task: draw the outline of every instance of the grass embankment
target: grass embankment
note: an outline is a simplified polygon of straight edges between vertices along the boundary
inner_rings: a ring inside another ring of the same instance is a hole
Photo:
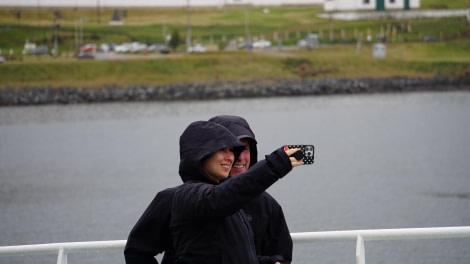
[[[240,42],[248,34],[254,38],[263,38],[271,40],[275,46],[279,38],[286,45],[294,45],[309,32],[320,34],[322,47],[310,50],[259,52],[249,53],[245,51],[229,52],[210,52],[206,54],[184,54],[187,22],[187,8],[159,9],[132,9],[120,10],[125,25],[118,27],[109,26],[108,21],[115,9],[102,8],[98,16],[96,9],[57,9],[49,8],[35,9],[0,9],[0,48],[5,57],[9,50],[13,51],[12,59],[0,66],[0,87],[17,87],[39,85],[81,87],[97,87],[105,85],[148,84],[158,85],[181,82],[208,82],[218,80],[240,80],[265,77],[274,78],[320,77],[351,78],[369,77],[376,78],[392,76],[428,76],[438,74],[458,75],[470,71],[470,28],[465,17],[432,19],[361,21],[331,21],[315,16],[322,11],[322,7],[283,7],[269,8],[268,14],[261,8],[191,9],[191,30],[193,38],[207,45],[224,46],[231,40]],[[75,50],[77,31],[76,25],[79,18],[85,18],[83,24],[83,43],[118,43],[136,41],[148,43],[163,42],[164,35],[176,30],[180,32],[181,44],[178,50],[169,56],[113,61],[79,61],[65,55]],[[55,36],[52,26],[55,22],[60,25],[58,32],[59,51],[63,53],[58,57],[33,57],[20,55],[26,38],[38,44],[46,44],[53,48]],[[466,8],[467,0],[452,1],[444,5],[436,0],[421,0],[422,9],[436,8],[443,9]],[[387,57],[383,59],[372,58],[372,44],[379,33],[387,36]],[[425,43],[421,40],[427,35],[437,36],[441,42]],[[359,53],[356,44],[360,35],[364,36]],[[370,44],[364,40],[368,33],[374,38]],[[246,21],[250,22],[246,31]],[[333,34],[330,39],[330,28]]]
[[[10,85],[14,87],[38,85],[81,87],[97,87],[105,85],[148,84],[158,85],[170,83],[191,82],[207,82],[219,80],[231,80],[238,81],[254,78],[292,78],[305,77],[312,78],[323,77],[346,78],[359,78],[366,77],[375,78],[395,76],[429,76],[437,74],[456,75],[464,74],[470,70],[470,56],[467,52],[470,48],[470,42],[430,43],[425,45],[417,43],[387,45],[387,59],[377,59],[372,57],[371,44],[363,45],[357,55],[355,46],[331,45],[308,51],[272,52],[268,53],[256,52],[251,54],[246,52],[214,53],[191,55],[172,58],[140,59],[109,61],[54,61],[41,61],[25,63],[12,63],[1,66],[0,86]],[[447,49],[453,51],[444,53]]]

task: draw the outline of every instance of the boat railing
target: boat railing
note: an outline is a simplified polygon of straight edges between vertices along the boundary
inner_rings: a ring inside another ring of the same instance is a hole
[[[450,238],[466,238],[470,237],[470,226],[460,226],[458,227],[440,227],[418,228],[388,229],[355,230],[339,231],[305,232],[295,233],[291,233],[294,244],[301,243],[323,242],[330,241],[345,241],[356,240],[356,264],[365,264],[365,241],[404,240],[431,239]],[[112,240],[110,241],[97,241],[75,242],[40,244],[27,245],[5,246],[0,246],[0,257],[9,256],[24,256],[50,254],[58,254],[57,264],[67,264],[67,255],[71,253],[80,252],[101,252],[107,250],[114,250],[123,252],[127,240]]]

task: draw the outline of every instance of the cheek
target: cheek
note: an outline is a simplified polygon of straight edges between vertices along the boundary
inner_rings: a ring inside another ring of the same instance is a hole
[[[250,158],[250,154],[249,151],[243,151],[240,155],[240,156],[239,158],[244,160],[248,160],[249,162]]]

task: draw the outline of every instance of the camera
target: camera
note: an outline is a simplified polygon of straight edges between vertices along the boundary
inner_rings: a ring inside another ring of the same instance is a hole
[[[314,146],[312,145],[284,145],[284,150],[295,148],[299,148],[300,150],[293,154],[292,156],[296,158],[298,160],[303,160],[304,164],[304,165],[313,164],[314,162]]]

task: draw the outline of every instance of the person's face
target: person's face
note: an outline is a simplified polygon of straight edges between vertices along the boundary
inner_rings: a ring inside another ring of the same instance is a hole
[[[234,154],[232,148],[225,148],[216,152],[212,155],[203,161],[202,166],[203,171],[213,180],[217,182],[228,177],[234,161]]]
[[[234,176],[238,175],[242,173],[248,169],[250,165],[250,149],[249,140],[245,138],[244,138],[240,140],[245,146],[244,150],[243,150],[238,158],[234,163],[230,172],[230,176]]]

